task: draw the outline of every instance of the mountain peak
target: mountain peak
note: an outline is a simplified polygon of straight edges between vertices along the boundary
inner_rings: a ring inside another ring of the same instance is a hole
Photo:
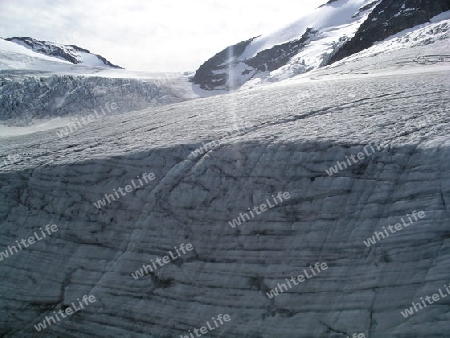
[[[75,64],[80,64],[97,67],[107,67],[119,69],[124,69],[121,67],[113,64],[100,55],[92,53],[88,50],[74,45],[70,45],[58,44],[53,42],[37,40],[30,37],[12,37],[4,39],[7,41],[13,42],[23,46],[37,53],[57,58]]]

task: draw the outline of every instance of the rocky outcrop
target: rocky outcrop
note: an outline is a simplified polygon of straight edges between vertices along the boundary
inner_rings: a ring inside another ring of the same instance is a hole
[[[272,71],[277,69],[283,66],[295,55],[302,49],[309,40],[313,38],[317,31],[314,31],[309,27],[300,39],[288,42],[280,45],[276,45],[269,49],[264,50],[260,52],[253,57],[242,62],[252,67],[256,70],[262,72]]]
[[[206,90],[219,89],[231,89],[242,83],[229,83],[231,73],[226,71],[230,68],[234,68],[241,63],[244,69],[239,73],[233,75],[233,77],[239,77],[250,78],[258,72],[269,72],[278,69],[284,65],[305,46],[306,43],[317,33],[309,27],[300,39],[299,39],[282,44],[273,46],[272,48],[266,49],[258,53],[253,57],[242,60],[237,59],[245,50],[245,49],[255,38],[240,43],[234,46],[228,47],[200,66],[191,80],[194,84],[199,84],[201,88]]]
[[[446,0],[406,0],[400,1],[382,0],[375,8],[352,39],[345,44],[333,56],[328,63],[329,64],[361,51],[372,46],[375,42],[383,40],[405,29],[410,28],[428,22],[434,16],[450,9],[450,1]]]
[[[234,63],[236,58],[240,56],[245,50],[245,48],[256,38],[251,38],[251,39],[244,41],[232,46],[230,46],[221,51],[201,65],[191,80],[194,84],[199,84],[202,89],[211,90],[218,87],[220,88],[226,85],[229,75],[225,72],[218,73],[218,71],[222,71],[227,69],[229,65]]]

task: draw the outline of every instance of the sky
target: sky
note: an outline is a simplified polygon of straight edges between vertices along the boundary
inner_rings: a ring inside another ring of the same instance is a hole
[[[328,0],[231,0],[227,1],[211,0],[49,0],[0,0],[0,37],[29,36],[39,40],[44,40],[67,44],[74,44],[103,56],[110,61],[128,69],[155,72],[173,72],[194,71],[205,61],[228,46],[250,38],[276,30],[295,21]]]

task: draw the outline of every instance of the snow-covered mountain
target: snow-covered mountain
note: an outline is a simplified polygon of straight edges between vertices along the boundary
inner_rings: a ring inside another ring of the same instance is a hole
[[[376,42],[384,40],[402,31],[428,22],[435,16],[450,9],[450,2],[446,0],[403,0],[399,1],[383,0],[332,0],[318,8],[310,14],[287,26],[271,34],[255,37],[226,48],[199,67],[191,81],[206,90],[228,90],[238,88],[247,82],[273,82],[292,77],[332,63],[370,47]]]
[[[111,68],[122,69],[122,67],[113,64],[100,55],[91,53],[89,50],[81,48],[75,45],[65,45],[47,41],[42,41],[34,39],[30,37],[11,37],[4,40],[13,42],[23,46],[37,53],[67,61],[73,64],[79,64],[91,67],[107,67]]]

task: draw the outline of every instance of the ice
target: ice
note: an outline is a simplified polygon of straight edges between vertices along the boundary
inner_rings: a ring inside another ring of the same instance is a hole
[[[58,224],[58,233],[0,262],[0,335],[7,337],[37,337],[34,325],[78,298],[91,293],[98,302],[44,330],[43,337],[179,337],[220,314],[230,314],[231,321],[210,332],[211,337],[344,337],[363,332],[366,337],[445,337],[448,332],[450,298],[446,298],[405,320],[399,312],[448,282],[449,256],[450,155],[449,126],[450,90],[448,58],[434,63],[415,63],[417,56],[429,58],[446,51],[446,40],[435,42],[431,53],[427,46],[417,46],[359,58],[265,87],[145,109],[99,120],[61,140],[52,132],[43,131],[0,141],[0,251],[48,223]],[[363,242],[375,232],[414,210],[425,210],[426,218],[367,249]],[[131,275],[138,267],[184,243],[193,243],[193,252],[136,281]],[[385,140],[389,147],[368,157],[367,161],[330,177],[324,171],[374,140]],[[264,292],[317,262],[326,262],[329,268],[318,276],[270,300]],[[280,191],[289,191],[291,199],[233,229],[227,222]],[[155,174],[156,180],[98,210],[92,204],[104,195],[149,171]],[[221,144],[195,159],[189,154],[203,144],[220,139]],[[255,127],[225,139],[224,134],[245,122]],[[6,164],[2,159],[17,153],[21,161]]]

